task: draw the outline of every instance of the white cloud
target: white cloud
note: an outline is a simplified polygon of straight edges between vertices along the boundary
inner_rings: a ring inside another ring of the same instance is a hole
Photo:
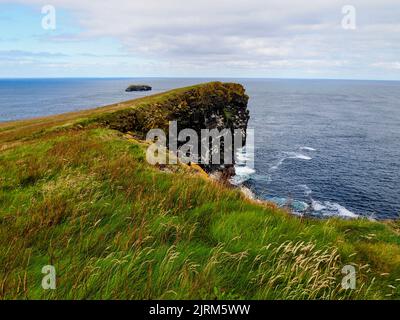
[[[400,71],[400,62],[379,62],[371,64],[372,67],[382,68],[390,70],[397,69],[399,69]]]
[[[398,0],[352,0],[352,5],[357,9],[357,29],[353,31],[341,29],[342,6],[348,4],[345,0],[328,0],[316,2],[305,0],[201,0],[149,0],[145,1],[119,0],[109,1],[51,0],[57,10],[68,10],[72,12],[82,30],[81,34],[70,37],[76,40],[110,37],[118,40],[122,47],[122,54],[128,54],[138,58],[173,67],[180,65],[209,69],[211,65],[226,66],[238,70],[258,69],[266,74],[272,69],[300,68],[299,73],[312,70],[325,70],[328,77],[330,73],[347,75],[365,72],[365,68],[375,68],[374,61],[391,62],[400,54],[400,25],[397,20],[400,7]],[[38,0],[16,0],[20,3],[39,6],[49,2]],[[68,40],[68,36],[56,36],[60,43]],[[188,67],[188,74],[192,70]]]

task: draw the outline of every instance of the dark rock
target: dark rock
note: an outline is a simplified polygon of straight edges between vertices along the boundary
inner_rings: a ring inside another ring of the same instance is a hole
[[[128,92],[137,91],[148,91],[152,90],[152,87],[148,85],[131,85],[124,91]]]
[[[133,108],[128,108],[108,115],[101,121],[108,127],[124,132],[134,132],[139,137],[145,138],[147,132],[154,128],[161,129],[168,133],[169,121],[177,120],[178,132],[187,128],[195,130],[200,138],[202,129],[228,129],[232,131],[236,129],[241,129],[244,145],[246,141],[247,126],[249,119],[249,112],[247,108],[248,98],[242,85],[234,83],[211,82],[190,87],[173,90],[157,97],[157,100],[148,102]],[[234,174],[234,167],[231,163],[224,165],[224,140],[220,148],[221,164],[203,164],[197,161],[204,170],[209,173],[218,171],[222,173],[225,180]],[[199,152],[201,149],[201,144],[199,140]],[[216,154],[211,149],[211,155]],[[180,142],[178,147],[184,143]]]

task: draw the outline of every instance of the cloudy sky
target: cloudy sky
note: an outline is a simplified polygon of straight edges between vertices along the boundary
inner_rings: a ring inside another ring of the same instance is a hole
[[[229,0],[98,0],[94,1],[74,0],[18,0],[10,1],[0,0],[0,77],[114,77],[118,76],[137,77],[147,76],[214,77],[319,78],[380,79],[400,80],[400,0],[394,0]],[[55,30],[49,22],[49,10],[42,10],[46,4],[55,8]],[[345,5],[355,8],[355,17],[352,11],[342,10]]]

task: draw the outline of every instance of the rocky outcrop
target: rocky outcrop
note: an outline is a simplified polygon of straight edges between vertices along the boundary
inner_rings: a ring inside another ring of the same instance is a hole
[[[151,91],[152,89],[152,87],[148,85],[131,85],[124,91],[128,92],[137,91]]]
[[[168,132],[169,121],[177,121],[178,127],[178,131],[188,128],[193,129],[200,135],[202,129],[231,129],[229,130],[240,129],[243,133],[243,138],[245,141],[247,125],[249,118],[249,112],[247,108],[248,98],[242,85],[234,83],[213,82],[185,88],[173,90],[160,95],[157,95],[144,103],[135,105],[130,108],[119,110],[100,120],[108,127],[119,130],[123,132],[132,132],[137,136],[144,138],[147,132],[151,129],[158,128]],[[208,172],[225,169],[231,175],[235,173],[231,166],[205,165],[201,166]]]

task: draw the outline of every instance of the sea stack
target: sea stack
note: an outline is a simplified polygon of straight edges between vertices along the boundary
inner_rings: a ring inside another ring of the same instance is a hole
[[[139,91],[148,91],[152,90],[152,87],[148,85],[131,85],[124,91],[128,92]]]

